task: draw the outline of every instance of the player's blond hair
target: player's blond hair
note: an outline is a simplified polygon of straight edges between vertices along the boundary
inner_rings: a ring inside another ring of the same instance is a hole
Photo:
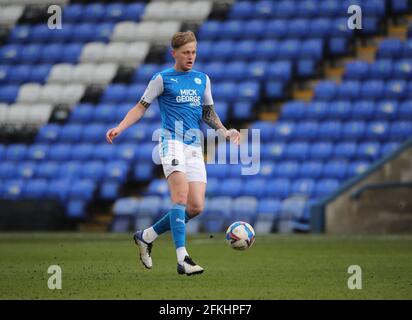
[[[195,34],[191,31],[187,31],[185,32],[178,32],[174,34],[171,40],[171,45],[173,49],[177,49],[182,46],[188,43],[193,42],[197,42]]]

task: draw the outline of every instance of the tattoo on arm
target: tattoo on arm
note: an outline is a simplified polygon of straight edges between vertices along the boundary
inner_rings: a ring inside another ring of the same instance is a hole
[[[140,104],[141,104],[147,109],[150,105],[151,104],[147,102],[142,99],[140,100]]]
[[[212,128],[216,130],[221,129],[225,129],[225,128],[216,112],[215,113],[214,105],[204,105],[203,108],[202,114],[202,118],[204,121],[206,123]]]

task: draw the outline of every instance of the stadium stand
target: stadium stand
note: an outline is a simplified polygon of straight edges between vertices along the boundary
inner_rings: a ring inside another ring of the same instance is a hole
[[[220,232],[232,219],[244,219],[254,224],[258,233],[291,229],[304,232],[308,230],[308,206],[311,201],[328,195],[349,179],[365,171],[374,161],[394,150],[412,134],[412,73],[412,41],[388,38],[380,42],[374,61],[352,60],[346,64],[342,82],[327,79],[322,72],[324,61],[352,55],[356,39],[383,33],[386,19],[392,15],[410,10],[410,6],[401,1],[369,0],[348,1],[332,0],[252,1],[126,1],[120,2],[53,1],[63,6],[63,29],[48,30],[41,8],[49,1],[0,1],[0,27],[8,32],[0,49],[0,179],[0,199],[56,199],[64,205],[67,217],[88,221],[92,205],[97,203],[114,204],[111,230],[117,232],[144,227],[166,211],[168,192],[167,185],[152,160],[152,153],[156,143],[151,134],[161,126],[158,106],[154,102],[141,122],[124,133],[113,146],[105,143],[105,131],[117,124],[140,97],[152,75],[172,63],[168,43],[172,34],[192,26],[198,37],[198,52],[196,68],[210,75],[217,112],[224,122],[240,124],[261,130],[261,166],[257,176],[240,176],[240,165],[208,165],[207,205],[203,216],[195,219],[193,231]],[[320,77],[310,101],[294,100],[291,91],[295,83]],[[347,6],[359,3],[363,9],[364,29],[360,33],[347,28]],[[277,121],[262,120],[260,105],[274,102],[283,104]],[[124,190],[130,185],[138,186],[132,192],[140,198],[130,198]]]

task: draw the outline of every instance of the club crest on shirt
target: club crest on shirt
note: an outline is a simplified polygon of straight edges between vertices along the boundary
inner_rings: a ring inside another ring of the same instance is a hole
[[[200,85],[202,82],[202,80],[201,79],[196,77],[195,79],[194,77],[194,81],[195,83]]]

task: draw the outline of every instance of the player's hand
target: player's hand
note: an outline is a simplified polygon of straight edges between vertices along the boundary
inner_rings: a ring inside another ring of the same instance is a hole
[[[116,127],[108,130],[106,134],[106,140],[111,144],[112,144],[114,139],[119,135],[120,135],[121,131],[118,127]]]
[[[226,133],[226,139],[228,139],[232,142],[238,145],[240,144],[240,132],[235,129],[228,129]]]

